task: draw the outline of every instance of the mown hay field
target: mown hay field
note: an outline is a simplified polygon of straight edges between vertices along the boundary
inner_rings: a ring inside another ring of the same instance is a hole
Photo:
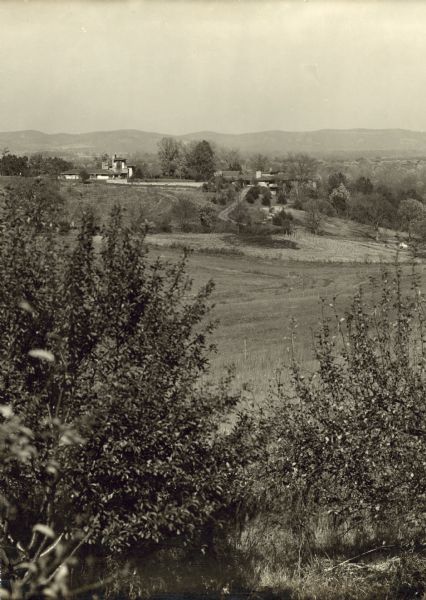
[[[219,320],[214,336],[217,351],[212,358],[212,377],[219,378],[232,363],[236,369],[236,384],[249,383],[256,400],[263,399],[277,375],[277,371],[289,364],[292,330],[296,333],[295,353],[308,369],[313,362],[312,347],[313,335],[319,324],[323,298],[326,309],[333,303],[338,311],[344,313],[359,286],[368,284],[371,277],[379,277],[382,266],[374,263],[352,263],[287,261],[240,255],[212,255],[194,252],[188,257],[188,270],[193,280],[195,290],[210,279],[215,281],[213,317]],[[151,248],[151,255],[159,255],[169,260],[176,260],[181,254],[180,248],[160,247]],[[416,266],[420,275],[424,272],[425,266],[421,264]],[[287,377],[284,369],[281,377]]]
[[[294,235],[288,236],[283,235],[265,236],[240,236],[228,233],[191,234],[185,233],[166,233],[147,237],[150,243],[163,247],[189,247],[199,252],[235,255],[244,255],[250,258],[256,258],[283,261],[334,263],[394,263],[397,248],[397,244],[393,242],[378,242],[367,239],[352,239],[313,235],[299,228]],[[409,251],[402,251],[399,256],[402,262],[412,259]]]

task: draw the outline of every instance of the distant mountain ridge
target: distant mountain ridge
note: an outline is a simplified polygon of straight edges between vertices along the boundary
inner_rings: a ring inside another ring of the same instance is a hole
[[[238,134],[227,134],[209,131],[195,132],[173,137],[185,141],[206,139],[220,146],[239,149],[243,153],[263,153],[281,155],[290,152],[307,152],[318,156],[336,154],[395,156],[426,156],[426,132],[401,129],[325,129],[313,131],[300,132],[282,131],[266,131]],[[38,152],[55,152],[59,154],[75,154],[87,156],[106,152],[110,154],[114,152],[126,154],[156,152],[158,143],[167,134],[129,129],[112,131],[101,131],[76,134],[62,133],[48,134],[34,130],[0,132],[0,148],[8,148],[12,153],[22,154]]]

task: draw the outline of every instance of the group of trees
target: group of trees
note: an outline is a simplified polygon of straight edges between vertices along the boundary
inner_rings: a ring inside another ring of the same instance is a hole
[[[381,226],[409,232],[409,237],[426,238],[426,221],[423,208],[425,204],[424,198],[420,192],[424,185],[421,171],[407,174],[398,171],[399,167],[395,165],[394,169],[380,164],[370,172],[363,163],[358,171],[333,170],[331,165],[303,153],[291,153],[286,157],[272,159],[266,155],[256,154],[245,162],[245,167],[263,171],[272,168],[285,174],[288,181],[277,190],[277,202],[281,204],[291,203],[308,212],[308,226],[311,231],[319,233],[324,216],[337,216],[354,220],[371,226],[378,238]],[[250,203],[254,203],[262,195],[256,186],[245,198]],[[315,186],[307,184],[308,181],[315,182]],[[243,162],[239,156],[239,166]],[[222,163],[226,164],[223,154]]]
[[[211,144],[205,140],[186,143],[171,137],[165,137],[158,143],[158,157],[163,175],[171,177],[191,177],[197,179],[209,180],[212,176],[216,167],[223,170],[240,171],[244,168],[255,171],[266,171],[272,162],[266,155],[256,154],[249,158],[244,160],[240,153],[237,149],[229,149],[223,148],[213,149]],[[311,179],[316,176],[318,161],[305,153],[289,153],[287,157],[282,159],[275,165],[276,169],[284,171],[290,179]]]
[[[359,222],[371,225],[378,236],[379,227],[388,227],[408,232],[410,238],[415,233],[423,237],[426,231],[424,199],[413,189],[393,190],[384,185],[374,186],[370,179],[365,177],[360,177],[352,185],[339,184],[346,191],[343,205],[346,215]]]
[[[172,137],[165,137],[159,142],[158,149],[158,155],[163,175],[169,177],[187,177],[199,180],[209,180],[213,175],[215,168],[215,155],[210,143],[204,140],[197,142],[192,142],[186,145]]]
[[[333,171],[328,170],[328,175],[324,176],[324,165],[314,158],[304,153],[290,153],[286,158],[282,159],[277,167],[288,177],[277,191],[277,203],[282,204],[289,202],[307,212],[307,227],[314,233],[320,233],[325,215],[352,219],[371,226],[377,239],[381,226],[408,231],[409,237],[426,238],[426,219],[423,198],[414,187],[390,186],[384,184],[379,180],[375,182],[366,174],[359,174],[355,179],[339,170]],[[242,167],[242,159],[238,151],[232,150],[215,153],[208,142],[204,141],[185,146],[173,138],[163,138],[159,145],[159,155],[163,174],[169,176],[181,176],[210,180],[216,163],[223,167],[239,171]],[[255,186],[250,189],[245,198],[248,203],[253,204],[260,201],[263,206],[271,205],[271,195],[269,189]],[[215,203],[227,204],[235,194],[229,185],[219,190],[220,181],[215,183]],[[271,163],[267,156],[256,154],[248,161],[252,168],[266,170]]]
[[[48,175],[57,176],[62,172],[73,167],[72,163],[63,159],[57,157],[45,156],[41,154],[34,154],[29,157],[25,156],[18,156],[5,149],[2,153],[0,160],[0,176],[33,176]]]
[[[293,199],[296,207],[305,210],[308,214],[308,227],[312,232],[317,233],[321,230],[321,224],[325,216],[337,216],[354,220],[372,227],[377,238],[381,227],[387,227],[408,232],[410,238],[414,235],[422,239],[426,239],[426,215],[423,197],[413,188],[392,188],[381,183],[375,185],[370,178],[364,175],[360,175],[355,179],[351,179],[341,171],[332,171],[326,179],[317,178],[317,186],[315,190],[301,189],[297,195],[293,194]]]
[[[246,169],[265,172],[269,170],[285,173],[289,179],[314,179],[318,173],[318,160],[306,153],[302,152],[289,153],[285,156],[278,156],[274,158],[261,153],[257,153],[248,158],[245,162]],[[239,163],[243,162],[241,158]]]
[[[250,204],[254,204],[257,200],[261,200],[260,201],[263,206],[270,206],[271,204],[272,194],[269,188],[265,186],[254,185],[253,187],[250,187],[245,195],[245,200]]]

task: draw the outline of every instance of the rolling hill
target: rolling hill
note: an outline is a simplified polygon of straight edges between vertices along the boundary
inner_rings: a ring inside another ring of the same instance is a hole
[[[239,149],[243,153],[257,153],[284,154],[288,152],[307,152],[318,156],[331,155],[372,156],[426,156],[426,132],[398,129],[359,129],[337,130],[330,129],[305,132],[271,131],[237,134],[226,134],[209,131],[196,132],[174,137],[186,141],[206,139],[220,146]],[[0,148],[7,148],[12,152],[20,154],[48,151],[60,154],[71,154],[85,156],[106,152],[110,153],[115,152],[127,154],[139,152],[156,152],[158,141],[167,134],[134,130],[101,131],[78,134],[61,133],[49,134],[33,130],[0,132]]]

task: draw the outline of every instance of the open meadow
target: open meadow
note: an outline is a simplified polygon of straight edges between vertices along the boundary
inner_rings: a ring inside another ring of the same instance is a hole
[[[174,261],[181,255],[185,247],[192,250],[188,262],[188,269],[196,289],[211,279],[215,282],[213,318],[218,322],[214,335],[217,352],[211,357],[212,377],[217,380],[229,366],[235,365],[235,386],[247,384],[255,400],[261,402],[281,369],[280,377],[286,377],[285,366],[289,364],[292,331],[294,330],[296,356],[307,368],[313,362],[312,349],[313,337],[321,315],[321,301],[328,305],[336,300],[336,308],[343,313],[360,284],[366,284],[370,277],[379,275],[382,265],[393,265],[397,254],[398,242],[395,232],[383,230],[380,242],[374,239],[370,228],[350,221],[337,218],[325,218],[323,235],[310,234],[304,226],[305,212],[291,209],[297,224],[292,235],[239,235],[235,232],[213,233],[182,233],[173,226],[171,232],[148,234],[146,240],[152,255]],[[113,206],[118,202],[123,209],[125,221],[130,224],[140,215],[150,220],[166,218],[180,198],[190,200],[194,208],[213,206],[207,193],[194,189],[159,189],[101,184],[65,184],[60,186],[71,212],[79,213],[85,207],[93,208],[100,224],[104,224]],[[411,260],[410,251],[398,251],[398,260],[403,263]],[[420,273],[424,266],[420,263],[417,268]]]
[[[161,187],[150,187],[123,185],[117,185],[102,183],[86,184],[65,182],[61,184],[61,192],[67,202],[70,218],[77,223],[82,210],[89,207],[94,211],[97,222],[101,225],[105,223],[114,205],[119,204],[124,212],[126,221],[130,223],[141,216],[149,221],[161,219],[167,215],[180,198],[185,198],[190,200],[194,207],[203,206],[207,203],[209,197],[198,189],[185,189]]]
[[[225,233],[193,234],[175,232],[158,234],[147,238],[148,242],[158,246],[180,248],[189,247],[199,252],[215,255],[240,255],[250,258],[276,260],[289,262],[340,263],[394,263],[397,246],[396,241],[377,242],[368,238],[356,239],[346,238],[342,236],[320,236],[312,234],[300,228],[291,235],[255,236],[248,236]],[[404,262],[411,259],[409,252],[402,252],[399,259]]]
[[[214,378],[220,377],[228,366],[235,365],[237,385],[249,384],[255,400],[261,401],[268,392],[271,382],[277,377],[277,371],[289,364],[292,332],[294,328],[296,356],[308,369],[313,360],[312,351],[313,334],[318,327],[323,299],[326,307],[333,302],[339,312],[344,312],[360,285],[368,283],[370,278],[380,275],[382,265],[375,263],[351,262],[346,263],[289,261],[241,255],[217,255],[193,252],[188,258],[188,269],[196,289],[211,279],[215,281],[213,317],[219,321],[213,338],[218,350],[212,358],[212,374]],[[178,248],[160,247],[151,247],[151,252],[168,260],[176,260],[180,253]],[[416,267],[419,274],[423,273],[425,266],[419,263]]]
[[[218,379],[230,365],[235,366],[235,386],[247,384],[257,402],[263,400],[279,370],[283,370],[280,377],[286,377],[285,367],[289,364],[292,330],[295,335],[296,357],[307,367],[313,364],[312,347],[313,337],[321,315],[321,300],[327,305],[336,300],[337,309],[344,311],[360,284],[367,283],[370,277],[378,275],[383,265],[391,265],[396,259],[398,240],[395,232],[383,230],[381,241],[374,240],[369,227],[338,218],[325,218],[323,235],[310,234],[304,226],[305,212],[290,209],[294,214],[296,226],[292,235],[244,235],[236,232],[184,233],[172,222],[172,231],[147,235],[146,241],[153,256],[159,255],[168,260],[175,260],[189,247],[188,269],[196,289],[211,279],[215,282],[213,318],[218,321],[213,338],[218,351],[211,357],[213,379]],[[130,225],[141,216],[148,221],[166,219],[180,199],[188,199],[195,210],[206,205],[221,210],[211,202],[209,194],[197,189],[173,189],[110,185],[103,183],[85,185],[65,182],[61,184],[61,192],[65,199],[69,219],[78,224],[83,208],[93,209],[99,226],[106,223],[112,207],[118,203],[123,211],[125,222]],[[398,260],[405,263],[411,260],[410,251],[398,251]],[[1,178],[2,187],[14,182],[14,178]],[[423,272],[424,266],[420,261],[416,269]],[[63,239],[73,239],[75,234],[71,232]]]

